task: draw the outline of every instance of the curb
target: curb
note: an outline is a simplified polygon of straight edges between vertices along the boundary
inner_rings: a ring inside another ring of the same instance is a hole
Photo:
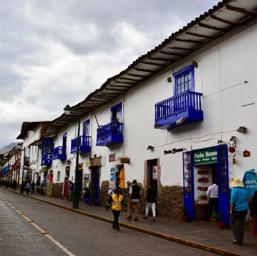
[[[160,238],[170,241],[178,243],[195,248],[220,255],[231,256],[240,256],[240,255],[213,247],[198,243],[192,241],[186,240],[172,236],[158,232],[153,231],[141,228],[133,225],[120,222],[120,226],[122,226],[138,232],[144,233]],[[28,199],[29,198],[45,203],[64,209],[70,211],[75,212],[79,214],[94,218],[105,222],[112,223],[112,220],[109,219],[98,215],[92,214],[86,212],[81,210],[68,207],[55,203],[49,202],[49,201],[37,198],[32,195],[33,196],[28,196]],[[27,195],[16,192],[17,191],[11,191],[22,196],[26,196],[27,197]]]

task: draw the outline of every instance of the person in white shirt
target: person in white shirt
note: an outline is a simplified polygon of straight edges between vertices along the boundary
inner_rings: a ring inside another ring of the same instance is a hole
[[[206,192],[208,200],[207,220],[208,221],[209,221],[213,213],[213,212],[217,214],[218,212],[218,187],[216,183],[214,182],[210,187],[209,185],[207,192]]]

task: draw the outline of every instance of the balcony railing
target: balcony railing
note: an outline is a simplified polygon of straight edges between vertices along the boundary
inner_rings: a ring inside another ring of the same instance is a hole
[[[52,164],[52,153],[50,154],[42,154],[41,161],[41,166],[48,166]]]
[[[91,150],[91,136],[80,136],[80,147],[79,149],[80,153],[89,153]],[[75,138],[71,140],[71,148],[70,153],[74,154],[75,153],[77,152],[77,138]]]
[[[167,99],[160,102],[155,105],[155,128],[166,129],[171,129],[179,126],[198,121],[203,121],[202,100],[202,93],[188,91],[173,97]]]
[[[59,147],[55,147],[53,150],[53,158],[52,158],[53,160],[57,159],[64,160],[67,158],[66,152],[66,148],[65,148],[62,146],[57,146]]]
[[[42,142],[42,149],[41,162],[41,166],[48,166],[52,164],[53,147],[54,146],[52,138],[44,138]]]
[[[99,146],[109,146],[123,142],[123,134],[122,129],[123,131],[123,123],[117,122],[112,122],[105,125],[100,125],[98,129],[97,130],[97,138],[96,145]]]
[[[30,157],[25,156],[24,159],[24,166],[25,166],[29,167],[30,165]]]

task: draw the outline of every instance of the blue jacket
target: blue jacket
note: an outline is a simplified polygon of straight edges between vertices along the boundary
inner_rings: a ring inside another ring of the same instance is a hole
[[[243,187],[234,187],[232,190],[231,195],[230,204],[234,205],[234,211],[247,211],[248,209],[248,195],[247,190]]]

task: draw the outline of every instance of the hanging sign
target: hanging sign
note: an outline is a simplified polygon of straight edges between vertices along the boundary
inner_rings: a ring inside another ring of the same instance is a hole
[[[208,149],[195,151],[194,154],[194,165],[201,165],[217,163],[217,152],[216,148],[210,148]]]
[[[120,159],[120,163],[125,163],[130,164],[130,158],[128,157],[121,157]]]
[[[114,152],[113,154],[109,154],[109,162],[114,162],[116,157],[116,155]]]

